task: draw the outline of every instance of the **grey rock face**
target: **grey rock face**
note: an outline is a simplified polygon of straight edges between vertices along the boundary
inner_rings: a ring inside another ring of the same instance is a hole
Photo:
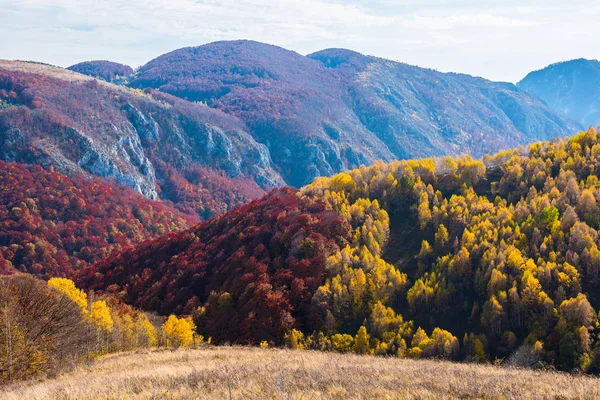
[[[157,123],[152,119],[147,117],[143,114],[135,107],[129,103],[127,103],[124,108],[127,113],[129,120],[136,131],[140,138],[155,142],[159,137],[159,131]]]
[[[82,139],[82,149],[83,155],[77,164],[86,171],[92,174],[109,179],[114,179],[120,184],[128,186],[139,192],[145,196],[152,199],[157,199],[158,195],[155,188],[156,180],[153,166],[145,156],[142,148],[135,136],[126,136],[122,137],[116,142],[112,152],[106,152],[94,146],[93,140],[77,130],[76,132]],[[120,155],[120,159],[129,161],[129,165],[126,163],[123,171],[117,165],[114,158],[109,155],[111,153],[116,153]]]

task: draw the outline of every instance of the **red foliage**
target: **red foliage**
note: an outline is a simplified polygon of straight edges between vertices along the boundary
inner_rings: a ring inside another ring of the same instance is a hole
[[[293,327],[315,329],[323,322],[312,310],[310,300],[325,278],[324,261],[332,252],[345,245],[351,236],[351,227],[338,214],[325,208],[324,204],[296,196],[295,189],[286,188],[273,191],[266,196],[183,232],[169,235],[114,255],[78,273],[78,285],[101,292],[121,293],[129,304],[163,314],[195,312],[199,306],[204,306],[204,310],[196,315],[200,330],[218,342],[255,342],[266,340],[281,342],[286,331]]]
[[[0,160],[47,166],[53,165],[62,172],[70,174],[74,171],[81,172],[80,161],[89,151],[92,145],[100,149],[117,149],[106,154],[121,172],[132,175],[147,172],[122,151],[115,151],[121,148],[120,139],[137,134],[144,154],[157,172],[159,190],[163,199],[172,200],[184,212],[210,217],[242,204],[265,193],[253,179],[254,158],[244,153],[248,144],[241,141],[235,132],[242,132],[247,129],[242,122],[219,111],[178,99],[170,95],[149,91],[143,96],[92,80],[85,82],[70,82],[59,77],[0,69]],[[210,153],[208,141],[216,126],[227,144],[225,149],[217,146]],[[241,164],[237,165],[230,159],[241,159]]]
[[[154,165],[163,178],[159,183],[161,190],[162,197],[167,198],[175,204],[176,208],[183,212],[193,215],[198,215],[203,220],[224,213],[231,207],[244,204],[250,199],[254,199],[264,195],[264,191],[252,180],[239,177],[230,178],[220,172],[195,165],[179,170],[164,162],[158,160]]]
[[[47,171],[38,166],[27,166],[19,164],[0,162],[0,273],[9,273],[18,270],[46,277],[55,276],[66,276],[76,270],[107,256],[111,253],[161,234],[181,230],[193,223],[194,219],[181,213],[168,204],[149,200],[131,189],[98,178],[68,177],[59,173]]]

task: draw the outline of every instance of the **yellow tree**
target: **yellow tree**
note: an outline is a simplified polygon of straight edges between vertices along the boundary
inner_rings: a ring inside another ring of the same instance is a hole
[[[361,326],[358,331],[355,338],[354,345],[354,353],[364,354],[369,352],[369,336],[365,327]]]
[[[196,328],[194,324],[190,318],[178,318],[171,314],[162,326],[163,334],[165,335],[167,346],[186,347],[193,343],[194,337],[194,332]]]
[[[90,310],[89,317],[90,321],[99,329],[108,332],[112,332],[114,323],[111,316],[110,309],[104,300],[99,300],[92,303]]]
[[[87,296],[85,292],[77,288],[72,280],[64,278],[53,278],[48,281],[48,286],[55,289],[64,294],[79,306],[81,310],[84,315],[88,313],[87,306]]]
[[[134,326],[135,335],[137,336],[137,341],[139,345],[147,347],[153,347],[157,346],[158,342],[157,333],[156,329],[149,319],[145,314],[141,313],[136,316]]]

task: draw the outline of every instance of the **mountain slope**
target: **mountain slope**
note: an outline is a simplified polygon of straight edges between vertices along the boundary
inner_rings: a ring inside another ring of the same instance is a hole
[[[0,61],[0,159],[51,166],[70,175],[83,172],[114,179],[121,184],[131,187],[151,199],[161,198],[172,200],[185,210],[206,217],[220,213],[235,205],[243,203],[264,193],[260,187],[268,188],[282,185],[282,178],[272,169],[269,153],[265,146],[254,141],[248,133],[245,124],[236,118],[200,105],[190,103],[168,95],[137,92],[64,69],[32,63]]]
[[[549,363],[563,370],[581,369],[591,372],[600,371],[600,343],[593,334],[599,325],[596,310],[600,305],[600,226],[599,211],[600,191],[596,172],[600,167],[600,135],[592,129],[571,138],[535,144],[528,148],[506,151],[478,162],[469,157],[413,160],[377,163],[328,178],[320,178],[302,190],[294,202],[291,192],[282,203],[277,192],[239,211],[234,210],[182,234],[173,235],[122,253],[81,272],[79,282],[85,287],[114,292],[138,306],[164,312],[193,312],[201,333],[213,336],[216,342],[258,342],[265,339],[260,333],[274,330],[246,330],[248,326],[280,327],[270,339],[282,344],[282,334],[296,346],[382,354],[484,361],[495,358],[508,358],[518,365]],[[311,221],[325,218],[282,210],[279,205],[298,202],[326,202],[330,221],[345,220],[351,229],[323,229],[318,223],[303,224],[302,238],[311,238],[310,229],[322,236],[317,240],[282,240],[272,241],[274,232],[286,231],[291,217]],[[249,301],[262,310],[249,312],[247,292],[256,294],[256,270],[277,277],[283,269],[287,279],[270,282],[275,291],[268,302]],[[303,270],[320,286],[306,291],[300,307],[279,301],[299,291],[293,279]],[[297,260],[287,258],[291,255],[325,259],[322,267],[296,270]],[[217,279],[201,280],[205,271],[224,273]],[[251,321],[220,317],[224,315],[244,315]],[[294,320],[281,317],[282,303]],[[269,216],[268,226],[251,216]],[[250,237],[249,248],[238,246]],[[334,241],[338,246],[315,245]],[[213,259],[226,260],[210,267]],[[158,304],[169,306],[161,311]]]
[[[38,166],[12,163],[8,164],[0,161],[0,274],[20,271],[46,277],[70,275],[73,271],[98,261],[110,254],[158,235],[185,229],[196,220],[190,216],[180,213],[170,204],[150,200],[129,188],[97,178],[78,176],[71,178],[57,172],[47,171]]]
[[[578,126],[560,117],[533,97],[518,90],[513,84],[494,82],[461,74],[443,73],[377,58],[341,49],[329,49],[309,55],[340,74],[345,86],[351,107],[363,124],[389,147],[398,159],[447,155],[469,154],[476,158],[504,149],[563,135],[568,132],[577,130]]]
[[[130,78],[130,82],[133,87],[141,88],[150,87],[194,101],[203,101],[230,114],[237,116],[247,123],[255,139],[268,146],[274,163],[279,166],[287,183],[296,186],[306,183],[317,176],[330,174],[380,158],[390,161],[394,157],[385,144],[373,137],[360,123],[354,114],[349,111],[342,100],[343,87],[338,84],[339,79],[318,62],[278,47],[250,41],[220,42],[198,47],[180,49],[159,57],[140,68],[138,73]]]
[[[308,183],[317,176],[327,175],[381,159],[388,162],[392,159],[470,153],[478,157],[498,150],[553,137],[578,129],[577,125],[558,115],[533,97],[518,90],[514,85],[493,82],[456,74],[446,74],[362,55],[345,50],[325,50],[305,57],[282,48],[249,41],[233,41],[180,49],[159,57],[143,66],[128,81],[135,88],[154,88],[193,101],[201,101],[245,121],[255,139],[269,148],[274,164],[278,166],[287,183],[296,186]]]
[[[541,70],[532,72],[517,84],[520,89],[531,93],[543,100],[553,109],[586,127],[597,126],[600,122],[600,62],[596,60],[577,59],[551,65]]]

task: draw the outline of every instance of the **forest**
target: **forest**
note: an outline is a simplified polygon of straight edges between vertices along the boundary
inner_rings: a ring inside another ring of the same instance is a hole
[[[276,191],[256,202],[221,216],[193,229],[117,255],[84,270],[77,277],[80,286],[114,293],[124,300],[145,309],[193,315],[200,333],[210,335],[217,342],[258,343],[266,339],[276,345],[416,357],[435,357],[483,362],[499,360],[517,365],[550,366],[564,370],[597,371],[600,352],[597,337],[597,288],[600,272],[597,165],[600,161],[599,133],[592,129],[571,138],[536,144],[475,160],[468,156],[377,163],[328,178],[319,178],[296,194]],[[294,227],[295,237],[289,237],[290,217],[302,218],[305,229]],[[227,315],[247,314],[247,319],[232,318],[218,323],[220,311]],[[335,212],[327,220],[318,216],[318,224],[308,222],[327,210]],[[256,279],[261,270],[265,275],[264,296]],[[321,205],[314,209],[297,208],[309,201]],[[208,249],[219,257],[216,266],[210,264],[215,257],[201,253]],[[161,279],[151,277],[159,268]],[[261,221],[268,216],[269,226]]]
[[[108,324],[98,313],[119,321],[119,310],[131,310],[131,322],[158,329],[161,346],[179,346],[202,342],[270,346],[412,358],[430,358],[590,373],[600,372],[600,347],[597,294],[600,282],[599,201],[600,134],[593,128],[570,138],[538,143],[475,160],[468,156],[382,162],[329,177],[323,177],[298,190],[290,188],[275,189],[262,198],[186,229],[191,221],[161,205],[153,218],[145,219],[131,211],[154,238],[136,245],[128,231],[120,233],[130,246],[102,244],[102,252],[116,251],[88,260],[71,256],[71,265],[64,270],[40,260],[27,270],[49,280],[52,297],[58,291],[73,301],[85,324]],[[4,164],[3,181],[12,174],[50,176],[49,182],[28,178],[29,191],[3,190],[14,196],[31,196],[2,211],[11,225],[27,214],[43,220],[38,222],[23,221],[18,230],[41,232],[50,222],[42,188],[68,188],[68,179],[55,173],[42,174],[42,168]],[[10,303],[14,311],[4,311],[0,339],[7,339],[7,326],[21,326],[25,339],[33,330],[16,316],[28,311],[28,306],[20,306],[19,283],[44,287],[44,283],[17,273],[3,281],[16,291]],[[86,350],[86,357],[120,348],[127,342],[120,333]],[[168,336],[180,320],[187,340]],[[15,259],[10,245],[3,250],[4,260]],[[65,205],[64,214],[51,216],[67,221],[73,218]],[[167,215],[178,220],[170,220],[170,230],[165,227]],[[93,199],[92,193],[72,198]],[[134,343],[156,343],[148,338]],[[61,229],[47,230],[65,236]]]
[[[68,276],[74,271],[101,260],[113,252],[166,233],[183,230],[195,222],[196,218],[178,211],[172,204],[150,200],[130,189],[106,180],[94,177],[77,176],[70,178],[60,173],[45,170],[39,166],[0,162],[0,273],[23,272],[46,278]]]

